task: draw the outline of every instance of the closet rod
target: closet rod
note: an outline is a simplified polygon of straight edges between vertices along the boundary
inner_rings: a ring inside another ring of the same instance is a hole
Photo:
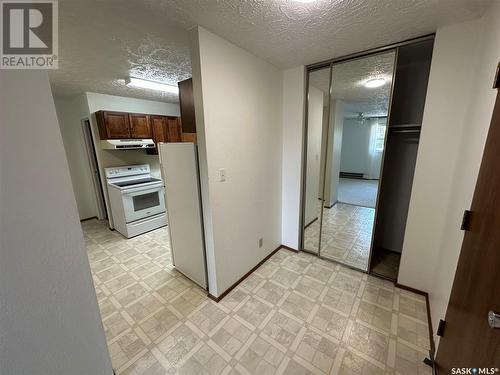
[[[420,133],[420,130],[419,129],[415,129],[413,130],[410,129],[406,130],[391,130],[392,133]]]

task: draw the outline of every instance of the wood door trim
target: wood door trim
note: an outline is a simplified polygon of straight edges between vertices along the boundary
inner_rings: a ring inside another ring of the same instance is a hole
[[[497,70],[496,71],[493,85],[493,89],[497,89],[500,88],[500,61],[497,66]]]

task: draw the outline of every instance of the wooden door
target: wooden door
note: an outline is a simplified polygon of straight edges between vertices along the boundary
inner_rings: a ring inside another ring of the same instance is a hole
[[[167,124],[168,142],[182,142],[182,131],[180,118],[174,117],[168,117],[167,120]]]
[[[152,135],[149,118],[149,115],[143,114],[129,114],[130,121],[130,134],[131,138],[144,139],[152,138]]]
[[[119,112],[101,111],[96,113],[97,120],[101,139],[117,139],[130,138],[129,117],[127,113]]]
[[[488,323],[488,313],[491,309],[500,313],[500,147],[500,94],[497,98],[473,198],[466,230],[445,320],[445,327],[439,346],[436,361],[437,374],[450,374],[452,368],[500,368],[500,329],[491,328]],[[493,374],[495,372],[481,372],[477,369],[475,373]]]

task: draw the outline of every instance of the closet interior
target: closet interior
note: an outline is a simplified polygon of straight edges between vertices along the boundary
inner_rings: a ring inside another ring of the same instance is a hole
[[[317,256],[396,281],[401,254],[415,166],[433,45],[433,36],[379,50],[308,67],[307,78],[307,98],[303,169],[301,249]]]

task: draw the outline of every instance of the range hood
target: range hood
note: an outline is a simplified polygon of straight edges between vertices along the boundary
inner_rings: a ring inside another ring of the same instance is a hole
[[[155,145],[152,139],[115,139],[111,140],[101,140],[101,148],[108,150],[121,150],[140,149],[144,149],[155,148]]]

